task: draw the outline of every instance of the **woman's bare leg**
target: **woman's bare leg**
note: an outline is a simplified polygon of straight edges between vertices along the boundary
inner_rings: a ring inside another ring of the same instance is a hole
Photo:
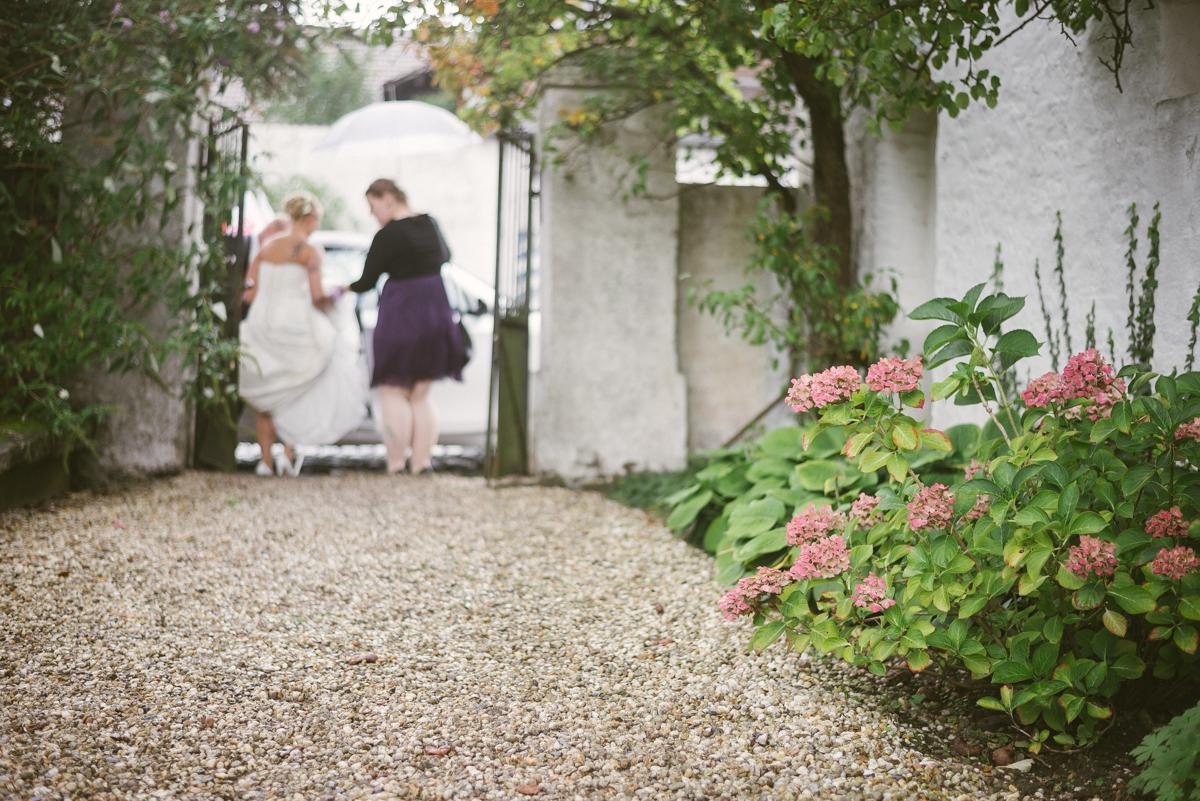
[[[255,422],[256,436],[261,452],[260,460],[274,471],[271,449],[277,438],[271,414],[263,412],[257,412]]]
[[[409,399],[413,417],[412,456],[410,468],[413,473],[417,473],[431,465],[431,452],[438,439],[438,418],[436,408],[428,396],[433,381],[422,381],[415,384],[409,395]]]
[[[394,473],[401,471],[404,467],[408,449],[413,440],[413,410],[409,400],[409,390],[393,386],[381,385],[379,389],[382,409],[382,423],[384,443],[387,450],[387,472]]]

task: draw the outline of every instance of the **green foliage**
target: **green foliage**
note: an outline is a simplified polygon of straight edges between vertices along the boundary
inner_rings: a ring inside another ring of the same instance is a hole
[[[273,122],[312,125],[329,125],[346,114],[372,103],[371,91],[366,84],[364,71],[347,50],[335,48],[322,52],[314,52],[306,61],[303,70],[286,90],[287,95],[268,106],[267,119]]]
[[[1137,225],[1139,220],[1134,203],[1130,206],[1131,223],[1126,232],[1130,242],[1126,256],[1128,272],[1127,287],[1129,306],[1128,326],[1130,341],[1128,354],[1130,363],[1148,370],[1153,357],[1153,342],[1155,334],[1155,295],[1158,285],[1156,274],[1159,263],[1159,235],[1158,224],[1161,218],[1158,202],[1154,207],[1155,214],[1147,228],[1147,237],[1150,243],[1144,274],[1140,282],[1140,292],[1135,299],[1134,289],[1137,267],[1134,256],[1137,246]]]
[[[788,354],[793,361],[805,356],[811,369],[846,364],[864,367],[878,359],[883,326],[891,322],[898,310],[893,280],[892,291],[871,291],[870,280],[847,288],[841,282],[841,269],[828,248],[812,241],[812,226],[806,216],[778,212],[769,199],[763,201],[748,233],[756,247],[746,271],[747,278],[770,275],[779,291],[761,298],[754,280],[733,291],[713,289],[710,281],[688,287],[688,303],[719,318],[728,333],[737,329],[753,345],[771,341],[778,351]]]
[[[953,364],[949,377],[932,385],[929,398],[919,390],[891,395],[862,386],[846,400],[825,406],[803,440],[813,445],[836,432],[851,467],[864,474],[886,466],[890,482],[875,492],[883,518],[868,528],[850,521],[842,533],[851,559],[830,578],[792,580],[778,595],[763,593],[751,599],[759,628],[751,643],[757,648],[782,635],[793,648],[814,647],[880,674],[897,661],[971,687],[994,686],[998,693],[979,702],[1011,716],[1030,749],[1089,746],[1110,726],[1119,701],[1137,703],[1153,679],[1200,679],[1197,622],[1200,618],[1200,573],[1189,567],[1177,578],[1158,571],[1160,552],[1192,545],[1186,521],[1200,518],[1200,440],[1179,430],[1200,415],[1200,373],[1162,376],[1127,366],[1120,373],[1130,384],[1113,384],[1100,410],[1095,390],[1026,409],[1004,389],[1001,375],[1021,360],[1037,354],[1042,346],[1029,331],[1002,329],[1024,306],[1024,299],[986,293],[981,283],[960,299],[936,298],[915,309],[911,318],[942,321],[924,342],[925,365]],[[990,419],[973,454],[983,471],[948,480],[952,508],[926,525],[914,514],[930,507],[929,485],[915,467],[957,446],[905,414],[905,407],[951,399],[960,404],[982,404]],[[1085,535],[1111,551],[1111,571],[1069,571]],[[1177,507],[1184,526],[1157,537],[1148,532],[1149,518]],[[885,581],[887,602],[872,607],[865,580]],[[799,556],[799,547],[775,552],[773,565],[785,567]]]
[[[188,146],[197,128],[226,124],[231,114],[209,99],[237,80],[251,93],[271,91],[299,65],[296,44],[304,35],[294,21],[291,0],[213,5],[133,1],[115,5],[51,0],[13,5],[0,23],[0,108],[0,391],[0,416],[36,421],[74,440],[85,439],[87,423],[112,411],[101,403],[80,403],[68,390],[90,371],[139,372],[156,379],[165,362],[198,365],[187,393],[203,403],[215,401],[236,355],[221,340],[223,310],[213,302],[221,291],[206,276],[218,273],[224,254],[211,230],[184,232],[180,224]],[[207,175],[195,189],[209,208],[226,208],[242,176],[227,172]],[[187,233],[194,245],[181,245]]]
[[[1158,801],[1197,801],[1200,797],[1200,704],[1180,715],[1145,738],[1131,753],[1140,765],[1146,766],[1141,773],[1130,782],[1130,790],[1142,793],[1153,793]]]
[[[607,497],[629,506],[656,512],[661,511],[664,504],[664,499],[672,495],[691,483],[697,473],[707,465],[707,459],[702,455],[691,458],[686,469],[679,471],[645,472],[630,472],[619,478],[608,492]]]

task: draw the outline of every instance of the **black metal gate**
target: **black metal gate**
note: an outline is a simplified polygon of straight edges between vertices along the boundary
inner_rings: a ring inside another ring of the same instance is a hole
[[[208,295],[214,307],[220,303],[226,312],[222,335],[225,340],[238,341],[240,324],[243,314],[242,293],[249,257],[250,245],[245,226],[249,126],[243,120],[236,119],[210,123],[208,134],[202,144],[199,167],[201,192],[206,202],[203,223],[203,237],[207,246],[223,256],[222,260],[209,259],[201,264],[198,279],[201,294]],[[241,412],[241,401],[222,386],[211,402],[199,403],[196,410],[193,466],[229,472],[236,470],[235,450],[238,440],[237,421]],[[236,362],[224,366],[235,387],[237,380],[237,366]]]
[[[496,242],[496,264],[491,384],[485,466],[488,478],[527,474],[530,468],[528,426],[530,318],[536,284],[538,203],[539,181],[533,135],[522,132],[499,135],[499,169]]]

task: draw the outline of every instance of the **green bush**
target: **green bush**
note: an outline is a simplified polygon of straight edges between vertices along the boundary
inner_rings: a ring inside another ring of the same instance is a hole
[[[1200,524],[1200,473],[1200,373],[1166,376],[1127,367],[1117,377],[1094,349],[1072,357],[1062,372],[1039,377],[1019,399],[1007,395],[1002,378],[1017,362],[1038,352],[1040,345],[1028,331],[1000,329],[1025,303],[1000,293],[984,296],[981,284],[960,300],[940,298],[920,306],[911,317],[944,322],[925,341],[926,362],[882,358],[862,379],[852,367],[835,368],[796,380],[789,399],[798,410],[818,409],[821,421],[805,431],[797,447],[817,448],[823,459],[801,464],[779,478],[786,483],[807,464],[830,463],[830,449],[841,442],[846,474],[862,486],[882,469],[891,479],[867,501],[850,502],[853,491],[828,493],[829,508],[807,508],[787,523],[750,521],[753,500],[729,515],[726,537],[742,519],[771,533],[769,565],[741,545],[746,567],[757,567],[721,602],[727,618],[752,614],[757,628],[750,645],[761,649],[784,637],[795,650],[812,646],[881,675],[896,660],[968,688],[999,690],[979,703],[1010,715],[1035,753],[1049,741],[1072,748],[1091,744],[1111,725],[1117,700],[1132,702],[1145,695],[1152,677],[1196,679],[1198,671],[1196,620],[1200,620],[1200,563],[1189,543]],[[966,474],[934,482],[915,469],[929,459],[970,452],[945,433],[923,427],[906,409],[952,398],[957,403],[982,403],[990,420],[973,452],[979,464]],[[933,385],[930,399],[918,387],[922,369],[957,361],[950,377]],[[775,433],[771,447],[783,452],[793,434]],[[750,486],[767,476],[747,470],[742,479]]]
[[[1130,784],[1130,789],[1137,792],[1154,793],[1159,801],[1197,801],[1200,797],[1200,704],[1177,717],[1145,738],[1132,753],[1138,763],[1147,767]]]

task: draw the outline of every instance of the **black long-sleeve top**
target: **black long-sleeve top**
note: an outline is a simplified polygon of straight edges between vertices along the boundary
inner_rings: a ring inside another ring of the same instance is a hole
[[[442,265],[450,260],[450,251],[435,220],[426,213],[390,221],[375,235],[365,261],[363,275],[349,287],[356,293],[365,292],[375,287],[380,276],[386,272],[389,276],[389,282],[439,274]]]

